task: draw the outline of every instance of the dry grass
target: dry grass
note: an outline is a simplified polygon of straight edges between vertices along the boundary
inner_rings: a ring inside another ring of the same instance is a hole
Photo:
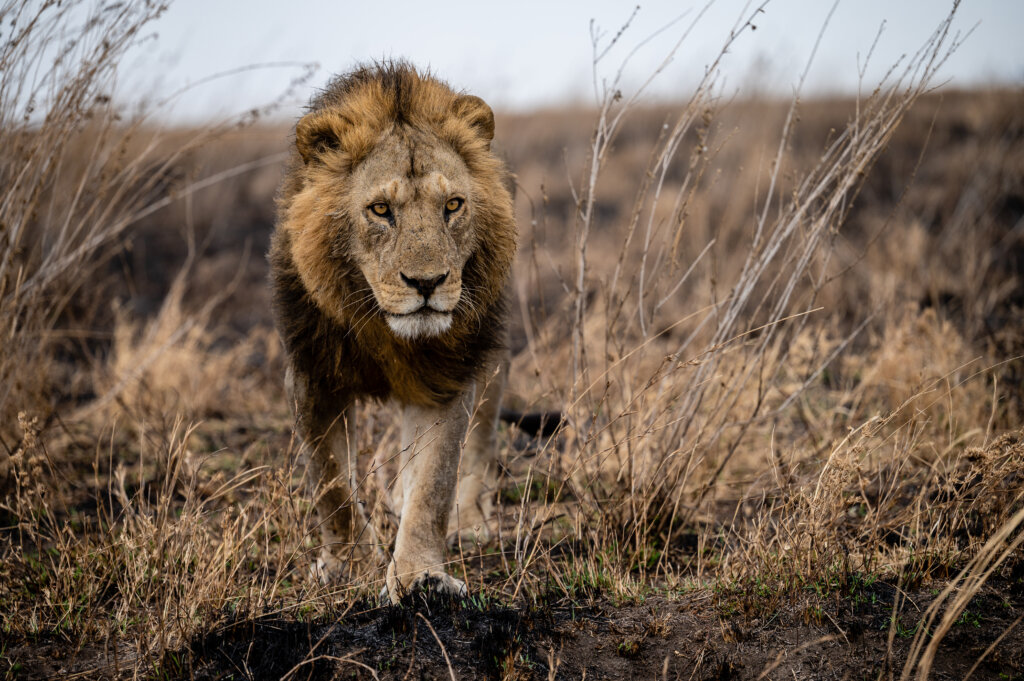
[[[0,19],[7,32],[0,51],[0,178],[4,191],[0,207],[0,313],[4,353],[0,358],[0,438],[9,454],[18,410],[50,411],[59,400],[75,399],[80,390],[74,369],[53,361],[55,357],[66,357],[97,337],[91,321],[109,316],[105,293],[92,279],[110,258],[131,241],[133,228],[163,208],[202,189],[265,164],[282,162],[280,154],[237,165],[199,180],[184,173],[189,157],[207,144],[259,118],[275,105],[182,134],[164,131],[151,118],[161,105],[129,115],[111,101],[118,65],[129,47],[142,38],[142,30],[166,10],[166,4],[152,1],[104,4],[46,1],[40,3],[0,2]]]
[[[38,408],[52,382],[35,378],[49,371],[51,329],[79,286],[95,254],[123,231],[149,202],[165,171],[147,152],[125,154],[137,127],[121,124],[109,98],[119,58],[147,23],[161,14],[161,6],[148,4],[77,15],[73,4],[44,3],[38,6],[6,1],[0,8],[0,19],[8,32],[0,56],[2,103],[0,110],[0,180],[5,188],[0,213],[3,239],[0,248],[0,314],[5,321],[3,333],[4,354],[0,361],[0,437],[9,438],[16,408]],[[62,41],[63,34],[78,36],[74,41]]]
[[[548,442],[529,442],[512,428],[501,436],[504,470],[496,542],[453,550],[451,568],[468,579],[478,605],[604,596],[622,604],[652,595],[706,594],[724,621],[797,607],[819,622],[823,598],[854,599],[867,582],[887,580],[901,589],[949,584],[930,611],[916,615],[904,601],[893,607],[891,633],[904,613],[940,635],[914,639],[904,674],[927,673],[942,637],[987,578],[1018,563],[1024,470],[1022,435],[1022,198],[1024,126],[1020,92],[927,92],[952,42],[945,23],[918,52],[857,101],[730,101],[721,97],[715,71],[678,107],[642,108],[609,78],[598,111],[556,111],[498,119],[499,143],[517,174],[523,248],[517,265],[510,403],[519,408],[563,409],[568,427]],[[111,52],[72,54],[51,77],[70,92],[40,85],[34,115],[22,91],[66,11],[44,5],[39,30],[2,54],[0,305],[6,325],[0,368],[0,428],[4,451],[0,585],[0,630],[19,655],[0,654],[11,677],[33,646],[61,645],[64,669],[95,675],[184,675],[174,651],[227,623],[274,614],[299,619],[343,611],[380,589],[378,565],[352,583],[323,588],[308,578],[315,533],[280,383],[282,358],[266,312],[263,259],[278,168],[259,164],[283,150],[287,131],[269,126],[234,135],[182,132],[159,140],[96,97],[108,85],[120,50],[159,7],[104,14],[81,30]],[[361,411],[362,490],[382,538],[394,528],[387,486],[399,437],[388,408],[371,405]],[[197,191],[196,171],[220,179],[216,193]],[[88,329],[93,343],[62,344],[71,329]],[[182,151],[181,136],[206,144],[196,156]],[[525,672],[510,652],[505,677]],[[21,10],[13,2],[0,10],[4,24]],[[598,120],[590,137],[579,122]],[[167,200],[176,186],[188,200]]]

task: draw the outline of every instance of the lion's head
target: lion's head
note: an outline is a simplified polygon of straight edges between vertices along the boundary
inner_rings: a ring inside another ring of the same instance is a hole
[[[495,124],[490,108],[478,97],[457,94],[446,85],[402,63],[362,68],[331,83],[295,127],[298,156],[282,196],[283,225],[289,232],[292,259],[307,291],[325,313],[353,328],[384,323],[394,335],[407,340],[434,337],[464,329],[488,307],[497,304],[515,252],[515,228],[502,165],[489,151]]]

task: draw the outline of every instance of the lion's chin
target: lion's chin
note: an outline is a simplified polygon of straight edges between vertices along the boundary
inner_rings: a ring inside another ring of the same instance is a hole
[[[413,339],[423,337],[437,336],[445,332],[450,328],[453,316],[449,313],[423,309],[414,313],[400,315],[386,314],[387,322],[392,331],[398,336],[404,339]]]

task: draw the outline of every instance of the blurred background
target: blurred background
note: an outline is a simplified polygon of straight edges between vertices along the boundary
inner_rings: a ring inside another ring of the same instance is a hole
[[[843,128],[856,129],[858,118],[927,71],[927,85],[881,153],[836,230],[826,269],[835,278],[827,314],[847,332],[873,312],[864,302],[944,306],[970,338],[990,344],[1023,296],[1021,286],[1019,150],[1021,87],[1024,82],[1024,3],[987,0],[962,3],[910,2],[670,2],[448,3],[248,2],[243,5],[182,0],[171,3],[4,4],[9,27],[21,27],[41,7],[40,17],[58,16],[38,41],[36,66],[8,70],[4,115],[12,129],[66,113],[66,141],[47,141],[75,161],[54,165],[37,149],[41,172],[51,174],[53,196],[65,196],[80,167],[100,182],[95,204],[112,211],[104,191],[128,201],[124,219],[88,240],[89,261],[102,275],[60,297],[45,326],[57,318],[68,380],[41,397],[51,405],[87,401],[106,388],[78,369],[81,360],[105,362],[173,302],[187,318],[198,313],[215,346],[262,332],[272,339],[265,255],[275,219],[274,201],[295,121],[316,89],[360,62],[403,58],[488,101],[498,117],[494,147],[514,172],[522,253],[517,264],[512,343],[518,353],[571,298],[572,248],[584,221],[592,242],[586,289],[597,292],[620,253],[642,260],[632,233],[639,216],[664,226],[673,195],[687,207],[671,250],[674,265],[695,266],[687,283],[658,305],[667,324],[713,298],[714,284],[738,273],[762,202],[795,189]],[[619,119],[594,186],[585,186],[601,106],[610,102]],[[652,200],[644,181],[671,125],[681,125],[677,150],[664,163],[664,196]],[[101,120],[109,127],[89,153],[81,122]],[[92,213],[72,201],[66,209],[86,231]],[[921,51],[938,29],[945,41],[942,52]],[[278,368],[257,353],[250,364],[276,376]],[[80,249],[84,233],[64,233],[58,242]],[[593,211],[582,221],[584,196],[594,196]],[[180,334],[180,321],[173,315],[164,332]],[[12,264],[32,249],[11,246]]]
[[[180,0],[147,29],[160,39],[144,40],[126,55],[121,73],[121,91],[124,98],[148,95],[159,100],[190,85],[191,89],[161,114],[178,121],[197,121],[262,106],[286,92],[308,63],[319,67],[308,84],[322,86],[329,76],[367,60],[403,57],[486,99],[494,107],[504,112],[594,103],[592,28],[605,44],[633,16],[628,36],[609,52],[599,68],[599,78],[611,78],[625,56],[634,50],[622,80],[628,90],[645,81],[680,37],[692,27],[673,60],[649,88],[654,98],[677,99],[691,90],[720,49],[726,36],[759,3],[728,0],[713,3],[652,0],[648,2],[567,0],[558,2],[481,3],[464,0],[440,3],[307,0],[289,3],[255,0],[242,4]],[[820,36],[817,54],[806,80],[806,95],[854,94],[860,87],[870,89],[909,48],[921,44],[952,5],[931,0],[831,2],[782,0],[768,4],[754,22],[758,29],[732,45],[723,64],[725,94],[790,96]],[[1024,4],[1010,0],[968,0],[959,8],[954,30],[971,35],[943,67],[941,81],[960,88],[1024,82]],[[308,99],[308,88],[299,88],[286,97],[278,116],[290,120]]]
[[[134,101],[150,122],[165,125],[179,145],[192,129],[220,125],[230,130],[178,162],[175,172],[181,186],[221,172],[242,172],[154,215],[155,228],[143,225],[122,257],[131,311],[150,315],[162,300],[191,243],[203,251],[190,287],[200,296],[223,285],[203,277],[227,277],[244,255],[242,295],[263,297],[264,257],[273,223],[272,201],[291,127],[311,95],[333,75],[370,60],[403,58],[490,102],[499,119],[495,145],[518,177],[520,226],[526,243],[535,240],[551,253],[568,246],[576,208],[573,185],[587,158],[596,113],[607,88],[621,91],[626,99],[639,93],[640,115],[627,117],[602,180],[596,223],[599,233],[620,234],[660,125],[682,104],[690,101],[703,76],[714,66],[713,96],[731,124],[751,138],[744,154],[717,159],[719,172],[738,173],[745,155],[764,170],[781,133],[787,105],[796,94],[811,105],[809,121],[794,132],[807,151],[820,148],[831,130],[845,125],[858,100],[866,100],[883,80],[899,74],[953,5],[928,1],[832,3],[790,0],[763,4],[730,0],[715,3],[527,2],[516,4],[454,2],[441,5],[327,2],[277,3],[261,0],[244,5],[180,0],[148,24],[120,62],[114,100],[123,106]],[[1024,3],[977,0],[959,6],[949,31],[950,51],[929,86],[939,93],[1017,91],[1024,82],[1024,44],[1016,35],[1024,25]],[[530,286],[548,294],[546,305],[562,300],[557,254],[534,274]],[[266,321],[267,301],[226,306],[225,313],[238,331]],[[906,133],[924,145],[931,108]],[[912,154],[897,170],[910,177]],[[932,143],[932,154],[953,152]],[[741,31],[744,20],[753,14],[750,28]],[[534,231],[542,212],[546,227]]]

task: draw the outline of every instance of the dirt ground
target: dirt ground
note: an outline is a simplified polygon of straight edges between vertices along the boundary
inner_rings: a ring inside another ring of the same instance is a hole
[[[687,591],[652,588],[643,596],[625,600],[590,584],[569,597],[554,588],[507,604],[475,594],[461,603],[422,593],[409,596],[400,606],[380,605],[376,600],[343,598],[329,603],[329,592],[302,611],[272,611],[260,616],[235,616],[225,609],[215,627],[160,655],[146,678],[199,680],[326,679],[892,679],[899,678],[915,643],[922,618],[949,580],[927,577],[906,588],[896,578],[853,578],[847,586],[823,591],[811,584],[804,593],[777,593],[712,584]],[[940,643],[929,679],[1020,679],[1024,673],[1024,555],[1012,556],[975,596]],[[139,652],[127,640],[71,641],[57,627],[37,636],[0,638],[0,659],[10,661],[5,679],[129,679],[138,668]],[[257,430],[225,427],[203,431],[202,441],[210,450],[241,449],[241,442],[254,439],[283,446],[289,435],[283,423]],[[474,568],[483,576],[500,566],[500,555],[492,554]],[[992,445],[996,448],[1020,442],[1019,434]],[[722,520],[733,512],[723,503]]]
[[[892,630],[892,604],[899,591],[893,584],[878,582],[851,599],[818,601],[816,605],[792,606],[756,619],[723,615],[722,600],[709,593],[670,598],[655,596],[633,603],[617,604],[600,595],[516,607],[494,606],[484,609],[420,596],[399,606],[379,606],[363,601],[338,612],[305,621],[279,616],[232,622],[178,650],[166,654],[155,678],[208,680],[247,679],[580,679],[873,679],[899,676],[914,638],[914,622],[929,605],[941,584],[905,593],[907,605]],[[1017,626],[1024,604],[1024,563],[1011,576],[990,582],[976,597],[940,645],[930,679],[963,679],[980,658],[971,679],[1018,679],[1024,672],[1024,628]],[[21,678],[110,678],[126,660],[117,660],[116,644],[74,654],[56,640],[37,642],[37,659]]]

